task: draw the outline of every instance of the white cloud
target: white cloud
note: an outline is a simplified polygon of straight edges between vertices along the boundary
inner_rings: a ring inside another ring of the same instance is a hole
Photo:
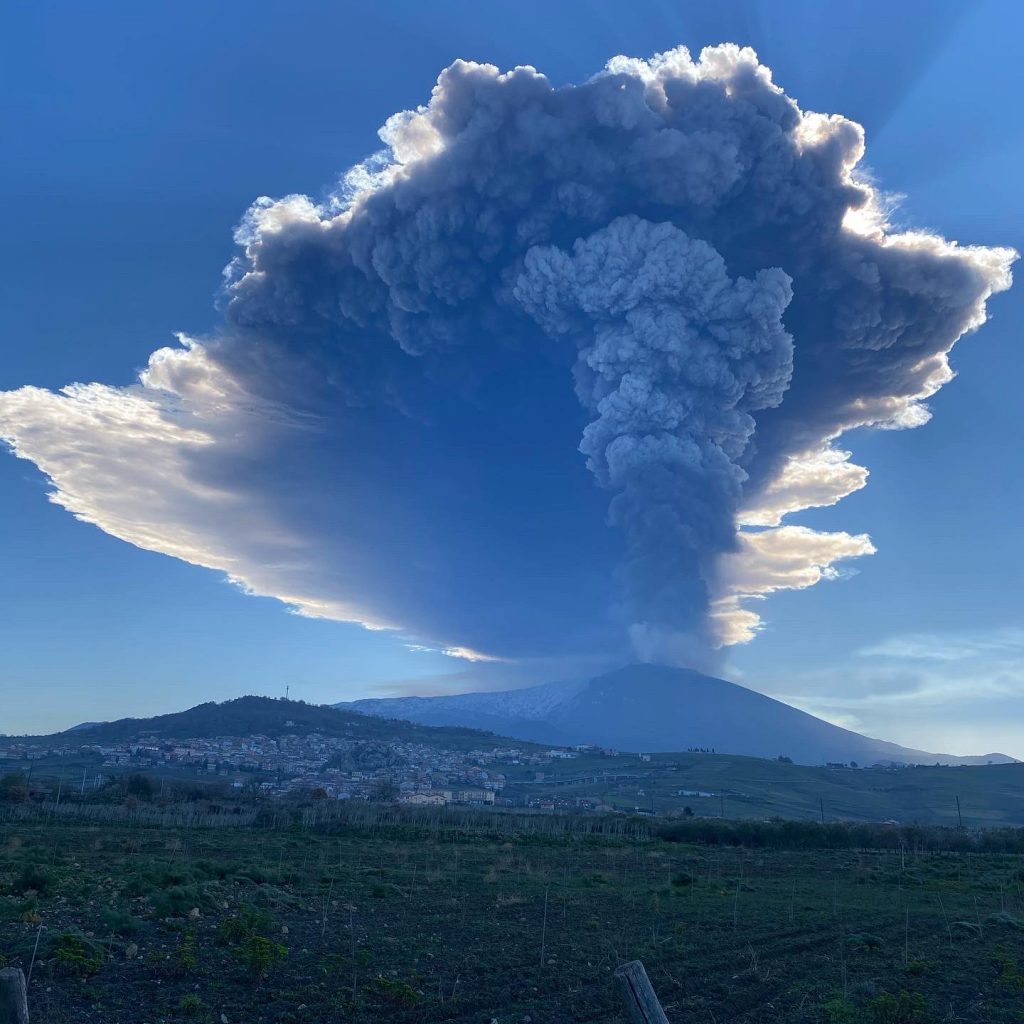
[[[944,634],[921,633],[900,635],[863,649],[857,653],[863,657],[899,660],[953,662],[997,656],[1020,658],[1024,663],[1024,629],[1012,627],[993,630]]]
[[[29,386],[0,394],[0,437],[18,457],[32,461],[53,485],[48,498],[80,519],[131,545],[220,572],[247,594],[277,599],[300,617],[355,623],[372,630],[391,630],[417,638],[410,647],[477,664],[505,660],[445,637],[422,636],[408,622],[391,620],[363,602],[338,539],[306,531],[290,515],[289,481],[279,472],[322,442],[315,422],[251,394],[198,341],[180,336],[181,347],[156,350],[135,384],[123,388],[97,384],[67,386],[57,393]],[[325,480],[323,492],[303,495],[303,504],[329,506],[340,498]],[[252,465],[261,470],[250,480],[244,470]],[[280,461],[266,466],[268,450]]]
[[[776,591],[806,589],[826,579],[838,579],[841,573],[834,563],[874,553],[875,549],[867,535],[853,535],[843,532],[822,532],[799,526],[782,526],[757,532],[741,531],[738,536],[739,549],[721,556],[714,569],[711,624],[720,645],[746,643],[753,639],[761,625],[760,616],[744,605],[746,601],[763,599]]]
[[[921,633],[898,635],[857,651],[853,661],[785,674],[774,686],[769,678],[760,680],[767,692],[810,713],[865,733],[927,750],[971,754],[999,751],[1024,758],[1024,733],[1019,725],[1024,701],[1024,631],[1017,626],[936,634]]]
[[[429,645],[414,643],[407,643],[405,648],[415,653],[437,653],[449,657],[476,663],[500,662],[507,660],[476,651],[471,648],[460,646],[434,647]]]
[[[225,573],[233,583],[252,595],[275,597],[301,616],[362,623],[371,628],[394,628],[338,597],[323,572],[317,552],[269,511],[265,495],[250,493],[245,486],[209,471],[205,459],[215,455],[218,465],[257,458],[270,429],[303,430],[279,409],[246,393],[231,376],[213,362],[203,345],[182,337],[183,347],[157,350],[135,385],[119,388],[96,384],[67,386],[58,393],[31,387],[0,393],[0,434],[17,456],[34,462],[54,486],[49,499],[85,521],[132,545]]]
[[[778,474],[763,488],[752,497],[739,516],[740,526],[778,526],[787,514],[817,507],[833,506],[843,498],[865,486],[869,475],[867,469],[851,462],[851,452],[838,450],[830,446],[787,458]]]

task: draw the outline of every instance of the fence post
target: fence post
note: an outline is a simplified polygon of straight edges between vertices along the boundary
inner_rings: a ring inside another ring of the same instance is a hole
[[[19,968],[5,968],[0,971],[0,1024],[29,1024],[26,983],[23,971]]]
[[[616,968],[615,977],[633,1024],[668,1024],[667,1018],[654,991],[643,965],[640,961],[633,961]]]

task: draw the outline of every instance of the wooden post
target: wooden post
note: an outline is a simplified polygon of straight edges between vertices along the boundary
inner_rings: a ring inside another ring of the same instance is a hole
[[[29,1024],[26,983],[23,971],[19,968],[5,968],[0,971],[0,1024]]]
[[[616,968],[615,977],[633,1024],[668,1024],[667,1018],[654,991],[643,965],[640,961],[633,961]]]

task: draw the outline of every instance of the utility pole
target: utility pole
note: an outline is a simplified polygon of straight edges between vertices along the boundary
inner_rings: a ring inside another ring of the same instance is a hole
[[[963,825],[959,796],[955,796],[958,816],[959,828],[962,829]]]
[[[823,803],[823,798],[819,797],[821,825],[825,825],[825,819]]]
[[[83,767],[83,776],[81,785],[80,796],[84,796],[85,789],[87,776],[87,767]]]

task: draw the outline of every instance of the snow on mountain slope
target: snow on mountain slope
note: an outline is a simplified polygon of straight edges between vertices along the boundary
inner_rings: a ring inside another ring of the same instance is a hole
[[[445,719],[451,724],[460,724],[453,717],[485,716],[512,720],[543,721],[562,707],[569,704],[589,684],[585,679],[565,682],[553,682],[522,689],[508,691],[471,693],[425,697],[373,698],[340,703],[336,707],[360,711],[364,713],[423,722]]]
[[[669,751],[700,747],[724,752],[762,757],[786,756],[802,764],[857,761],[862,764],[882,762],[963,764],[990,761],[1000,763],[1014,760],[1000,754],[966,757],[915,750],[843,729],[743,686],[689,670],[655,665],[631,665],[588,681],[551,683],[513,691],[425,697],[369,699],[336,705],[372,715],[405,719],[422,724],[467,726],[535,742],[564,744],[587,743],[633,751]]]

